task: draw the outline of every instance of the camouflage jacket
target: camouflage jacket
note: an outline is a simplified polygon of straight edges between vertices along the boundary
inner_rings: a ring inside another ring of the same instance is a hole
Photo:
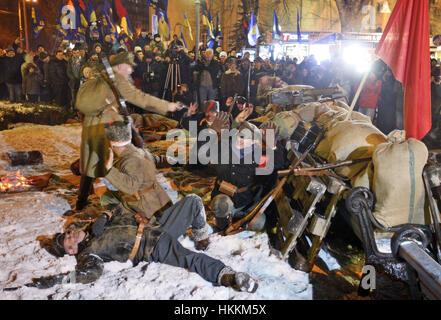
[[[95,281],[101,276],[104,267],[102,263],[113,261],[125,262],[128,260],[135,242],[138,225],[135,218],[132,214],[126,212],[120,215],[115,215],[110,218],[103,214],[91,227],[91,231],[90,240],[86,240],[85,248],[76,256],[77,260],[77,264],[75,270],[75,282],[84,283],[90,283]],[[135,265],[142,261],[148,261],[149,258],[162,233],[159,223],[154,223],[145,227],[139,248],[133,263]]]

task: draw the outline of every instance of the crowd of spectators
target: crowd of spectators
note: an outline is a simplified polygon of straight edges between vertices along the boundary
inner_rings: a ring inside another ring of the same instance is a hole
[[[218,100],[222,109],[227,109],[227,101],[236,95],[244,97],[255,106],[264,103],[259,99],[261,79],[266,76],[276,79],[271,85],[283,83],[287,85],[306,85],[318,88],[339,87],[350,102],[354,96],[361,79],[362,74],[355,71],[336,56],[332,61],[317,61],[314,56],[308,56],[299,62],[297,58],[285,57],[276,61],[257,57],[252,61],[248,52],[242,56],[234,48],[226,52],[217,44],[213,50],[201,45],[197,61],[195,51],[188,51],[176,35],[169,43],[162,41],[161,36],[152,34],[143,29],[137,38],[131,40],[125,33],[113,40],[109,34],[103,37],[97,32],[91,32],[86,42],[79,42],[74,45],[61,45],[52,54],[40,44],[35,52],[25,52],[19,39],[5,49],[0,49],[0,99],[16,102],[21,101],[52,103],[64,108],[70,113],[75,114],[75,99],[76,93],[103,56],[109,56],[124,51],[133,52],[137,64],[132,75],[134,85],[139,89],[152,95],[172,101],[180,101],[188,105],[192,102],[198,102],[200,106],[205,100]],[[379,128],[387,134],[395,128],[403,129],[403,88],[385,64],[378,62],[372,67],[355,109],[371,117]],[[438,72],[438,76],[432,78],[432,100],[441,101],[441,89],[441,71],[434,65],[433,72]],[[175,72],[170,73],[172,64],[179,66],[179,75]]]

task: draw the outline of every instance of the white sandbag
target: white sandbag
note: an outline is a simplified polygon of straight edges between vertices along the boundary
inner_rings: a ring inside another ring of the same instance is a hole
[[[298,125],[301,120],[300,116],[295,112],[293,111],[283,111],[285,112],[280,112],[276,114],[272,120],[278,127],[279,131],[279,137],[282,139],[289,139],[297,127]]]
[[[357,159],[370,158],[379,144],[387,142],[386,136],[381,131],[371,124],[361,121],[343,121],[335,123],[327,132],[324,139],[318,145],[315,152],[330,163],[347,160],[353,160]],[[369,162],[362,162],[364,163],[355,164],[351,166],[344,167],[334,170],[338,173],[351,179],[368,167]]]
[[[426,146],[421,142],[412,138],[407,141],[402,141],[396,131],[390,138],[389,142],[378,145],[373,155],[374,173],[373,184],[373,188],[376,198],[374,217],[385,227],[391,227],[406,223],[425,224],[424,211],[425,193],[424,184],[422,176],[423,170],[428,158],[428,151]]]
[[[295,112],[299,114],[300,118],[304,121],[309,122],[311,122],[316,119],[321,115],[329,111],[330,109],[327,104],[318,102],[310,102],[312,103],[308,103],[302,104],[295,109]]]

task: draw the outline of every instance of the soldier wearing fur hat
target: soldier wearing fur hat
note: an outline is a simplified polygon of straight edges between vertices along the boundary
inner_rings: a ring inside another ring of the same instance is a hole
[[[98,74],[97,76],[90,79],[82,85],[78,92],[76,103],[76,108],[84,115],[80,154],[80,171],[82,176],[79,195],[77,203],[77,209],[81,209],[86,205],[93,179],[97,177],[103,177],[108,173],[105,165],[109,157],[109,148],[110,144],[105,134],[104,128],[104,124],[114,121],[124,121],[118,109],[117,98],[102,74]],[[179,105],[158,99],[135,88],[131,82],[130,75],[133,71],[133,55],[130,53],[121,53],[115,56],[110,60],[115,77],[113,80],[113,84],[122,98],[139,107],[146,110],[164,115],[169,111],[173,112],[181,108]]]
[[[103,272],[105,262],[115,261],[124,262],[131,260],[132,264],[136,265],[140,262],[157,262],[187,269],[191,272],[196,272],[207,281],[250,293],[257,291],[258,282],[246,273],[236,272],[219,260],[212,258],[205,254],[189,250],[183,247],[177,239],[185,233],[188,228],[192,228],[194,234],[206,225],[204,208],[200,197],[191,194],[164,212],[159,222],[145,223],[137,216],[127,212],[123,207],[118,205],[110,207],[96,222],[86,229],[71,230],[64,233],[56,234],[50,243],[45,245],[46,250],[57,257],[61,257],[67,254],[76,256],[77,262],[75,270],[67,274],[62,274],[44,278],[34,279],[31,285],[40,288],[47,288],[59,283],[80,283],[87,284],[96,281]]]
[[[245,85],[243,81],[243,78],[240,72],[237,68],[238,63],[236,58],[232,57],[228,58],[226,63],[228,68],[226,72],[222,74],[221,81],[221,93],[222,103],[224,106],[228,98],[233,98],[236,94],[240,95],[244,92]]]
[[[271,190],[272,186],[275,182],[269,175],[257,175],[256,168],[265,168],[267,161],[273,161],[274,165],[272,175],[284,165],[284,158],[283,150],[275,150],[276,140],[270,142],[266,140],[266,131],[270,129],[274,130],[274,139],[276,139],[276,126],[270,121],[265,123],[259,128],[245,120],[252,113],[252,108],[245,108],[235,119],[232,126],[238,128],[239,134],[233,136],[231,140],[226,141],[222,139],[221,148],[228,144],[229,149],[228,156],[228,162],[221,158],[223,153],[221,149],[219,153],[220,158],[216,166],[217,177],[214,188],[211,195],[211,207],[214,213],[216,222],[216,227],[221,231],[227,229],[233,220],[238,220],[244,217],[260,200],[262,196]],[[253,226],[252,230],[261,231],[265,224],[266,216],[262,215]],[[266,152],[267,145],[272,147],[273,153]]]

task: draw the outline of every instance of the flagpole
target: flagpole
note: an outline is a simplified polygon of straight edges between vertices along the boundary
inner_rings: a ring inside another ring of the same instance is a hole
[[[29,48],[28,30],[28,26],[26,10],[26,5],[25,0],[22,0],[22,8],[24,21],[25,33],[25,45],[27,51]]]
[[[344,121],[350,120],[349,119],[350,117],[358,99],[365,84],[369,73],[371,71],[366,71],[363,77],[356,93],[353,100],[349,110]]]
[[[195,61],[197,62],[199,58],[199,51],[200,33],[200,0],[195,0],[196,8],[196,35],[195,54]]]

